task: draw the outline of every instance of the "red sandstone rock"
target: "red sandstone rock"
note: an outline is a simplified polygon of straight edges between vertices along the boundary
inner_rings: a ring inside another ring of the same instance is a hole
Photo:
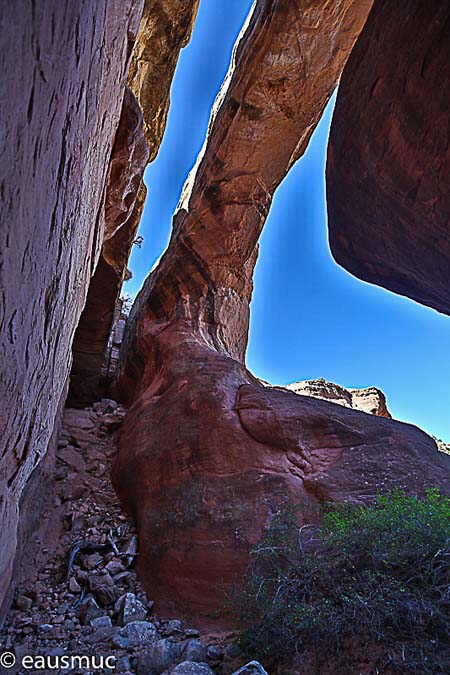
[[[110,333],[115,309],[127,268],[127,263],[139,223],[146,192],[142,182],[143,173],[149,157],[149,150],[142,131],[142,113],[132,92],[126,87],[120,121],[113,148],[108,177],[104,210],[105,233],[100,259],[90,285],[85,307],[75,334],[73,346],[73,364],[70,379],[68,404],[82,406],[87,405],[103,396],[106,383],[102,381],[102,370],[108,338]]]
[[[99,262],[91,282],[85,308],[76,332],[73,348],[73,363],[68,401],[70,405],[85,406],[103,396],[108,385],[108,341],[118,300],[127,269],[127,262],[143,210],[146,191],[142,178],[146,164],[156,157],[163,137],[169,105],[170,88],[180,50],[189,41],[198,5],[198,0],[187,2],[183,0],[146,0],[137,38],[132,54],[128,81],[131,89],[126,89],[120,124],[116,136],[109,171],[104,214],[105,229],[104,242]],[[141,110],[141,106],[144,113],[144,125]]]
[[[448,187],[450,172],[448,129],[450,74],[450,41],[447,36],[450,23],[450,4],[444,0],[425,2],[421,0],[376,0],[374,7],[343,72],[332,123],[328,155],[327,178],[328,219],[331,250],[338,263],[360,278],[411,298],[450,315],[450,194]]]
[[[257,241],[275,189],[297,157],[301,155],[331,93],[371,3],[310,3],[258,2],[235,52],[231,70],[214,108],[206,145],[186,186],[174,224],[171,242],[156,271],[148,278],[131,313],[124,342],[120,382],[124,396],[134,403],[125,418],[114,476],[119,495],[136,516],[140,533],[139,571],[161,610],[182,612],[202,623],[221,622],[211,614],[222,606],[226,589],[239,579],[247,560],[249,548],[258,540],[271,507],[288,496],[304,504],[303,518],[316,518],[317,505],[325,499],[364,501],[372,498],[379,488],[400,486],[417,491],[437,483],[447,489],[448,459],[437,451],[434,441],[416,428],[321,401],[265,388],[244,368],[253,267],[257,256]]]
[[[2,167],[0,186],[1,213],[0,242],[1,331],[0,426],[1,485],[0,493],[0,607],[4,600],[10,580],[15,552],[19,501],[33,469],[36,496],[48,491],[38,479],[69,373],[73,335],[85,301],[90,277],[97,263],[102,244],[104,224],[101,217],[109,160],[119,119],[132,42],[137,32],[143,4],[141,0],[99,0],[95,2],[76,0],[50,0],[38,3],[16,0],[0,4],[1,46],[0,116],[2,121],[0,148]],[[22,529],[24,533],[32,527],[34,510],[39,498],[22,500]]]
[[[156,157],[165,129],[170,99],[170,88],[180,50],[189,42],[198,7],[199,0],[145,0],[143,13],[131,61],[128,81],[131,89],[135,95],[144,114],[144,131],[150,150],[149,162]]]

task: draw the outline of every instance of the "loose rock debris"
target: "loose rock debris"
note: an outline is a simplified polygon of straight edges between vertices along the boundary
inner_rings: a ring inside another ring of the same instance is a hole
[[[224,637],[202,636],[196,628],[182,625],[181,621],[161,619],[155,612],[155,603],[145,593],[136,577],[135,565],[138,554],[138,538],[134,522],[123,513],[110,481],[111,464],[115,453],[114,432],[120,427],[125,411],[112,400],[104,399],[86,410],[66,409],[56,455],[55,477],[56,493],[45,517],[45,527],[38,529],[33,542],[40,552],[16,587],[14,602],[0,635],[1,652],[12,652],[16,661],[15,667],[0,666],[0,673],[123,673],[127,675],[158,675],[173,672],[178,675],[228,675],[245,661],[238,648]],[[101,667],[98,659],[90,670],[79,658],[65,667],[63,657],[101,657],[115,657]],[[21,666],[25,656],[42,657],[48,669],[38,662],[35,669]]]

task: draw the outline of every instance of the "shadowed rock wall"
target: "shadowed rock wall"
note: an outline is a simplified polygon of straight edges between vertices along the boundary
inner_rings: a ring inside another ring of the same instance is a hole
[[[121,111],[131,48],[138,29],[143,3],[139,0],[53,0],[38,3],[21,0],[9,0],[0,5],[0,64],[2,75],[0,86],[0,115],[2,122],[0,145],[2,172],[0,184],[0,327],[1,399],[0,424],[0,607],[4,602],[11,578],[17,540],[16,535],[19,516],[19,502],[31,472],[38,467],[46,452],[70,369],[72,339],[85,301],[90,279],[98,261],[104,234],[103,205],[110,158]],[[31,517],[26,513],[20,513],[21,519]]]
[[[198,5],[198,0],[187,2],[183,0],[146,0],[131,60],[128,80],[131,90],[127,89],[120,123],[114,146],[107,187],[105,209],[105,240],[97,269],[91,283],[85,307],[74,340],[69,399],[69,405],[85,406],[104,396],[110,381],[104,374],[108,338],[112,327],[114,312],[127,269],[127,263],[143,210],[146,192],[143,182],[143,174],[147,163],[156,157],[164,134],[170,99],[170,87],[181,48],[189,42]]]
[[[331,250],[337,262],[360,278],[411,298],[450,315],[450,194],[448,187],[450,176],[449,113],[450,66],[450,4],[444,0],[425,2],[421,0],[377,0],[342,75],[332,123],[328,153],[327,176],[328,221]]]
[[[128,260],[138,227],[146,195],[146,188],[141,180],[150,153],[142,129],[142,112],[132,92],[127,88],[125,94],[120,121],[112,153],[107,183],[104,210],[105,233],[100,259],[90,285],[85,307],[75,334],[73,346],[73,364],[71,372],[68,405],[85,406],[106,396],[107,379],[102,374],[106,348],[112,325],[116,305],[127,269]]]

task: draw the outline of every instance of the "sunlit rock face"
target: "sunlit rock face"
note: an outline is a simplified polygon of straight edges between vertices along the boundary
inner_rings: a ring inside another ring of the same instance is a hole
[[[38,3],[17,0],[1,3],[0,22],[2,27],[0,100],[2,127],[0,143],[1,171],[0,284],[1,288],[0,395],[0,454],[1,458],[0,521],[0,607],[4,602],[11,577],[16,547],[19,501],[32,471],[38,497],[48,489],[39,482],[39,474],[65,391],[71,362],[71,343],[86,297],[90,278],[98,262],[104,234],[103,205],[111,153],[121,112],[131,47],[139,26],[143,3],[139,0],[99,0],[95,2],[76,0],[53,0]],[[21,519],[31,525],[38,500],[23,497]]]
[[[176,612],[202,624],[223,624],[227,619],[215,613],[222,609],[226,591],[240,578],[251,546],[257,541],[272,508],[287,497],[303,504],[303,519],[316,518],[317,506],[326,500],[370,501],[380,488],[400,487],[419,492],[431,485],[448,486],[449,460],[437,450],[435,441],[415,427],[290,392],[266,388],[247,371],[244,364],[253,273],[259,237],[276,188],[294,161],[302,154],[339,77],[347,57],[370,9],[370,3],[289,3],[258,1],[234,53],[232,66],[215,105],[205,147],[185,187],[174,222],[171,242],[157,269],[148,277],[131,313],[123,346],[118,387],[131,407],[125,418],[113,480],[124,503],[136,516],[140,534],[139,572],[162,612]]]
[[[129,73],[129,85],[144,112],[144,131],[150,151],[149,162],[155,158],[159,148],[165,128],[170,100],[170,88],[180,50],[187,44],[190,38],[200,0],[145,0],[144,10],[132,56]]]
[[[288,390],[298,394],[330,401],[340,405],[381,417],[392,418],[387,408],[386,399],[385,394],[379,389],[375,387],[357,388],[347,388],[320,378],[313,380],[308,380],[295,382],[286,386]]]
[[[447,36],[450,23],[450,4],[444,0],[430,3],[419,0],[377,0],[343,72],[332,123],[328,155],[327,178],[328,221],[331,250],[338,263],[360,278],[406,296],[450,315],[450,212],[448,131],[450,72],[450,41]]]

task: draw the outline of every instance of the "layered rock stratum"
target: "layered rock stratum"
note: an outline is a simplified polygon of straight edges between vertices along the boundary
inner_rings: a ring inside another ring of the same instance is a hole
[[[110,382],[107,376],[107,345],[119,296],[127,271],[127,263],[142,215],[146,193],[143,176],[146,165],[156,157],[164,134],[170,99],[170,87],[181,48],[189,42],[198,6],[198,0],[188,2],[177,0],[146,0],[132,53],[121,117],[114,144],[106,189],[105,214],[105,234],[100,259],[90,285],[85,307],[73,343],[73,361],[68,403],[80,406],[89,404],[104,395]]]
[[[285,386],[288,390],[298,394],[331,401],[340,405],[378,416],[388,418],[393,418],[387,407],[385,394],[378,387],[355,388],[346,388],[340,385],[327,381],[322,378],[295,382]]]

